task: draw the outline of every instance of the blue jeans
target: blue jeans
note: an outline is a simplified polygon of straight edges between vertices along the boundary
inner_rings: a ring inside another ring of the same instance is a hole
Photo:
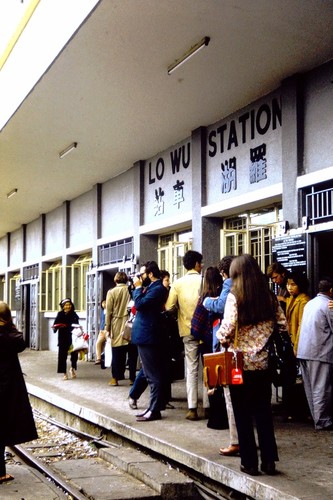
[[[134,381],[134,383],[129,393],[129,397],[135,400],[138,400],[148,386],[148,383],[142,367],[139,372],[138,372]]]

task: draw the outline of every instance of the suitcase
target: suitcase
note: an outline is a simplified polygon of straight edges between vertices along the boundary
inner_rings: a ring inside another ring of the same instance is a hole
[[[236,368],[243,370],[243,353],[240,351],[231,352],[231,351],[226,350],[221,352],[208,353],[203,355],[204,364],[203,373],[205,386],[208,388],[213,388],[225,385],[232,385],[234,383],[232,376],[232,370]]]

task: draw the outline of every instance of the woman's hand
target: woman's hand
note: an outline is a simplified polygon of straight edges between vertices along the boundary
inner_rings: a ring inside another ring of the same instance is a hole
[[[230,346],[231,341],[230,338],[226,337],[224,337],[224,338],[220,340],[221,345],[226,349],[228,349]]]

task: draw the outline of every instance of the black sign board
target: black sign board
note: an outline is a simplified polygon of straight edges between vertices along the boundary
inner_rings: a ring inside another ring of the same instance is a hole
[[[288,271],[297,270],[302,272],[306,272],[306,234],[297,234],[295,235],[290,235],[280,236],[273,239],[272,245],[273,261],[276,261],[283,265]]]

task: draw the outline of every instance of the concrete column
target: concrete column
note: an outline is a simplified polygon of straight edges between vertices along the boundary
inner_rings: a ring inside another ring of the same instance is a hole
[[[98,250],[97,239],[101,238],[102,232],[102,215],[101,211],[102,195],[102,184],[98,183],[99,184],[94,185],[93,190],[94,194],[93,203],[93,234],[94,236],[92,244],[92,258],[93,266],[97,266],[98,262]]]
[[[192,132],[191,143],[192,141],[192,223],[193,245],[193,249],[202,253],[203,251],[203,235],[202,226],[201,207],[206,204],[206,128],[200,127]]]
[[[282,103],[282,177],[283,193],[282,198],[283,214],[283,218],[289,222],[290,228],[296,228],[300,226],[299,218],[298,197],[296,194],[296,186],[297,176],[301,174],[303,169],[304,133],[304,118],[303,103],[302,80],[300,74],[284,80],[281,87]]]
[[[219,239],[220,224],[220,220],[210,217],[201,217],[201,207],[205,206],[207,202],[206,161],[206,149],[207,139],[206,128],[200,127],[192,132],[192,222],[193,244],[193,249],[202,253],[206,267],[212,265],[216,265],[220,257],[220,237]]]

